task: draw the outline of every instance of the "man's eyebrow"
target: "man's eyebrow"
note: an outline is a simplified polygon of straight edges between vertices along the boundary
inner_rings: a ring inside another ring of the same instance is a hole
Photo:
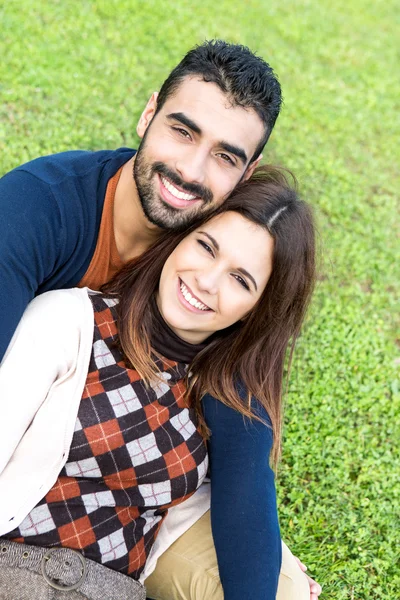
[[[167,119],[177,121],[191,129],[194,132],[199,135],[201,135],[202,131],[200,127],[191,119],[188,116],[181,112],[174,113],[167,114]],[[243,164],[246,164],[248,159],[245,151],[240,147],[234,145],[228,142],[220,141],[219,145],[222,149],[234,155],[240,159]]]
[[[194,132],[198,134],[201,134],[201,130],[199,126],[182,112],[179,112],[175,113],[171,113],[166,116],[170,120],[175,120],[186,126],[192,130]]]
[[[248,159],[246,154],[244,150],[241,148],[237,146],[231,144],[227,142],[220,142],[220,147],[230,153],[233,154],[240,159],[243,164],[246,164]]]
[[[258,290],[257,284],[254,278],[246,269],[242,268],[240,268],[236,269],[251,280],[254,286],[256,291]],[[198,232],[202,234],[208,238],[217,250],[219,250],[219,245],[217,241],[211,235],[204,231],[200,231]]]

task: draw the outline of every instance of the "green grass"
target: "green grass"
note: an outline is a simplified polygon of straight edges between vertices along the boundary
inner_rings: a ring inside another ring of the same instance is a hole
[[[287,399],[284,452],[278,480],[280,516],[283,537],[324,587],[323,599],[398,599],[400,595],[399,518],[400,491],[399,482],[399,344],[396,334],[400,269],[398,211],[400,110],[399,11],[395,0],[353,1],[336,0],[331,7],[317,0],[200,2],[110,0],[50,1],[10,0],[0,8],[1,35],[0,94],[0,173],[38,155],[76,148],[95,149],[137,144],[134,127],[146,100],[188,48],[205,38],[220,37],[247,44],[273,64],[284,88],[285,106],[265,155],[266,160],[287,165],[299,175],[303,196],[315,205],[319,223],[323,259],[316,293],[304,335],[300,340]]]

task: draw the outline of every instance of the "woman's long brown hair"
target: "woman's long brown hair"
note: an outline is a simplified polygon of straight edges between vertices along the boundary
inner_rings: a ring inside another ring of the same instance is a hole
[[[266,229],[274,239],[273,269],[264,292],[256,305],[246,319],[213,335],[209,344],[196,357],[190,367],[187,391],[187,397],[196,410],[203,433],[207,436],[209,431],[202,415],[201,399],[207,393],[250,418],[260,418],[255,414],[253,396],[264,407],[270,418],[274,439],[271,461],[276,464],[280,454],[282,413],[282,396],[285,361],[289,372],[295,346],[313,290],[315,275],[315,236],[312,212],[309,206],[297,196],[295,185],[290,183],[291,173],[278,167],[265,166],[257,168],[251,179],[239,185],[230,197],[213,213],[184,232],[165,234],[142,256],[126,264],[116,276],[102,288],[102,292],[119,296],[118,314],[119,343],[127,360],[148,383],[159,373],[151,352],[151,333],[154,321],[151,299],[157,291],[160,277],[165,261],[184,237],[215,216],[227,211],[235,211],[250,221]],[[245,399],[240,392],[240,381],[244,384],[246,390]]]

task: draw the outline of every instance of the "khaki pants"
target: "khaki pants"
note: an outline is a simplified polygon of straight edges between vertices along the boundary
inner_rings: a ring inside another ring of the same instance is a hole
[[[156,569],[145,582],[147,595],[154,600],[223,600],[223,591],[219,578],[216,555],[212,538],[209,511],[196,523],[165,552],[158,561]],[[282,552],[282,564],[279,581],[277,600],[309,600],[310,596],[309,586],[306,577],[297,564],[289,549],[283,543]]]

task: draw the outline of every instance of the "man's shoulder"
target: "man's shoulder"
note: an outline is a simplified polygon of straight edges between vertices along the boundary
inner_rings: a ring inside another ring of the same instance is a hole
[[[38,217],[60,215],[62,223],[69,223],[69,227],[89,227],[87,234],[91,243],[99,225],[108,182],[119,169],[123,165],[135,154],[135,150],[128,148],[122,148],[115,150],[86,151],[82,150],[69,151],[37,158],[14,169],[0,179],[0,194],[2,201],[2,212],[7,211],[18,216],[22,210],[18,208],[22,203],[24,214],[30,213],[30,217],[36,222]]]
[[[45,183],[52,185],[56,185],[69,178],[80,178],[88,175],[102,177],[103,175],[110,177],[135,154],[135,150],[128,148],[121,148],[114,150],[101,150],[97,151],[77,150],[73,150],[39,157],[17,167],[12,171],[15,173],[27,173]]]

